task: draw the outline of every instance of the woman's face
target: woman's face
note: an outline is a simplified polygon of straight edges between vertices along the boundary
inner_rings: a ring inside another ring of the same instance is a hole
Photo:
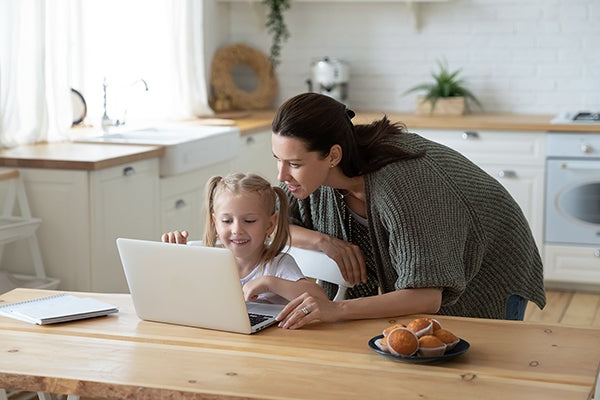
[[[320,186],[325,184],[330,170],[332,166],[332,161],[330,156],[322,158],[320,153],[315,151],[311,152],[307,151],[305,144],[300,139],[284,136],[277,134],[272,134],[272,151],[274,156],[277,160],[278,170],[278,180],[285,183],[289,191],[295,198],[302,199],[306,198]]]

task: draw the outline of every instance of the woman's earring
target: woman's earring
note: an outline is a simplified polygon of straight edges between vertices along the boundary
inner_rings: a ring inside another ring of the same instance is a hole
[[[335,166],[332,162],[330,165],[330,168],[333,168]]]

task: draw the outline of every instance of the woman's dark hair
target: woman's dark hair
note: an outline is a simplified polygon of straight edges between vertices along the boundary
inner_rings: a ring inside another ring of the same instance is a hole
[[[375,171],[388,164],[403,159],[416,158],[422,156],[423,152],[411,152],[395,145],[390,136],[406,133],[406,127],[401,123],[392,124],[386,116],[381,119],[370,124],[353,126],[351,119],[355,114],[343,104],[328,96],[316,93],[304,93],[291,98],[281,105],[277,111],[272,124],[272,131],[277,134],[298,139],[304,142],[308,151],[318,151],[324,158],[328,155],[331,148],[335,143],[342,147],[342,158],[340,165],[345,175],[351,177]]]

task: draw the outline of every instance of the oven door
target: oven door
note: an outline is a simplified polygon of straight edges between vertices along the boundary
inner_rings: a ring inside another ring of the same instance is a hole
[[[548,159],[547,164],[546,217],[545,239],[546,243],[561,243],[587,245],[600,245],[600,159]]]

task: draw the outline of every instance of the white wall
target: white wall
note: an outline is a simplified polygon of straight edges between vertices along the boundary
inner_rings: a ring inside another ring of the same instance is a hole
[[[450,0],[444,3],[421,3],[420,29],[415,29],[408,4],[372,1],[356,2],[333,1],[301,2],[292,0],[292,6],[285,16],[292,36],[284,45],[278,73],[280,89],[277,103],[305,90],[311,61],[327,56],[346,60],[350,65],[349,103],[354,109],[368,110],[413,111],[415,95],[402,96],[403,92],[413,85],[427,81],[439,58],[445,57],[452,69],[462,68],[469,87],[483,103],[487,112],[503,112],[552,114],[568,110],[600,110],[600,0]],[[264,27],[266,8],[259,2],[219,2],[218,7],[228,15],[229,29],[217,46],[241,42],[269,53],[270,39]]]

